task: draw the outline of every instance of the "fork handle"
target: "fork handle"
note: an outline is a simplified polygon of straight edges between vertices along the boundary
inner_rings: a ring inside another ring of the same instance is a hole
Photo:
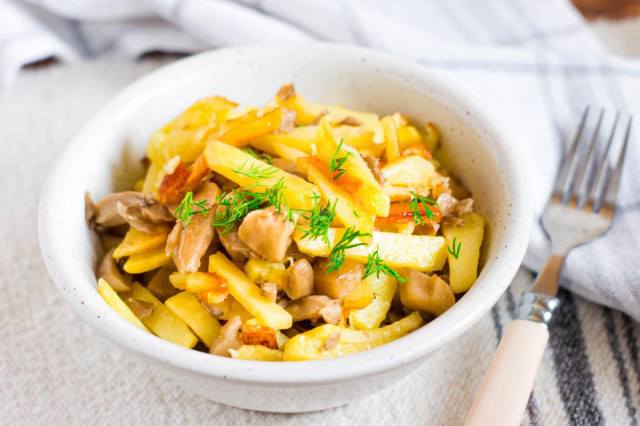
[[[519,425],[530,396],[536,374],[549,338],[549,333],[546,324],[523,319],[516,319],[509,322],[477,397],[465,422],[465,426],[484,426]]]

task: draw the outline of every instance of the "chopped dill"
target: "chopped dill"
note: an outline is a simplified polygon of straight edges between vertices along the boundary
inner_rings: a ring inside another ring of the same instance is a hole
[[[396,279],[401,284],[408,281],[394,270],[387,266],[385,262],[380,258],[379,253],[379,246],[375,252],[371,253],[368,257],[367,262],[365,266],[365,272],[362,279],[375,274],[379,279],[380,273],[382,273],[388,276]]]
[[[247,153],[256,159],[263,161],[270,165],[274,164],[273,163],[273,159],[272,156],[267,153],[264,152],[260,153],[255,152],[254,150],[248,147],[242,148],[243,149],[241,150]]]
[[[432,219],[435,217],[433,213],[430,209],[428,205],[433,205],[438,207],[437,202],[429,198],[420,196],[410,190],[410,194],[414,197],[410,204],[410,208],[413,212],[413,219],[416,224],[424,225],[424,222],[421,215],[419,211],[419,206],[421,205],[424,207],[427,219]]]
[[[360,237],[369,236],[371,235],[367,233],[361,233],[354,228],[356,227],[348,227],[345,231],[341,238],[332,249],[329,256],[330,261],[327,265],[326,270],[327,272],[336,271],[342,266],[345,260],[345,252],[346,250],[367,244],[363,242],[354,243],[354,240]]]
[[[335,180],[339,179],[346,171],[342,167],[349,157],[353,155],[351,152],[347,152],[344,156],[338,158],[338,154],[340,153],[343,142],[343,139],[341,139],[339,144],[331,159],[330,164],[330,173],[339,172],[332,178]]]
[[[302,239],[313,239],[322,238],[329,248],[331,246],[328,235],[331,224],[334,219],[338,200],[336,199],[333,204],[329,201],[323,206],[320,205],[321,197],[317,194],[313,194],[314,205],[312,210],[298,210],[302,217],[310,222],[307,226],[299,229],[304,232]]]
[[[245,161],[239,169],[233,169],[234,172],[248,177],[257,181],[273,177],[277,173],[279,169],[269,165],[265,164],[262,165],[256,164],[251,165],[248,170],[244,170],[246,165],[248,161]]]
[[[191,216],[198,214],[204,214],[208,212],[208,210],[206,206],[207,200],[204,200],[197,202],[193,200],[193,192],[190,191],[186,193],[184,198],[174,212],[174,216],[176,216],[179,220],[184,221],[186,225],[190,224],[191,220]]]
[[[452,247],[447,247],[447,251],[456,259],[458,259],[460,252],[462,242],[459,242],[456,247],[456,243],[457,237],[454,237],[453,241],[452,242]]]
[[[284,208],[287,221],[294,222],[293,212],[289,207],[288,203],[283,191],[286,187],[282,178],[274,185],[272,186],[267,186],[260,184],[256,184],[240,190],[233,190],[230,194],[223,193],[217,199],[217,205],[225,207],[222,211],[217,213],[214,217],[212,223],[213,227],[222,228],[219,232],[223,234],[230,232],[233,228],[235,223],[243,219],[246,215],[252,211],[261,209],[273,205],[278,213],[282,213]],[[264,188],[264,192],[252,192],[251,190],[259,187]]]

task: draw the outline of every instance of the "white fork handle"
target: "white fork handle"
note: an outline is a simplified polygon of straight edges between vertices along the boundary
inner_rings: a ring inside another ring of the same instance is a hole
[[[477,397],[465,422],[465,426],[496,426],[519,425],[530,396],[538,368],[548,341],[549,335],[548,329],[544,324],[522,319],[514,319],[508,325]]]

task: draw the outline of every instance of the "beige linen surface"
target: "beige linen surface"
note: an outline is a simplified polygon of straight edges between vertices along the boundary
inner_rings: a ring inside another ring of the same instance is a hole
[[[432,356],[407,379],[368,398],[334,409],[310,414],[290,415],[257,413],[224,406],[184,391],[151,367],[126,354],[88,327],[70,310],[48,276],[41,257],[37,237],[37,212],[39,195],[48,167],[75,131],[104,101],[128,82],[160,65],[156,62],[135,63],[88,63],[23,72],[14,88],[0,93],[0,188],[4,199],[0,215],[0,378],[0,424],[208,424],[303,425],[346,424],[445,425],[462,423],[491,359],[503,326],[513,314],[515,298],[531,282],[531,275],[523,270],[498,306],[462,337]],[[594,424],[606,419],[609,424],[628,424],[635,420],[640,403],[637,340],[639,326],[622,314],[599,307],[562,291],[563,304],[552,327],[552,337],[523,424]]]

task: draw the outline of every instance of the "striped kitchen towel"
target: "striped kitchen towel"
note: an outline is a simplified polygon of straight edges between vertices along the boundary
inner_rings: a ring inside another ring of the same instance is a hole
[[[431,1],[273,0],[83,0],[30,0],[29,4],[13,0],[0,0],[0,81],[9,85],[22,64],[52,55],[71,62],[83,58],[137,56],[149,51],[195,52],[204,48],[249,43],[300,43],[312,40],[323,40],[361,45],[394,53],[447,74],[483,100],[512,130],[522,148],[532,173],[536,216],[540,214],[548,197],[563,150],[585,105],[622,111],[624,120],[632,113],[640,115],[640,62],[608,55],[581,17],[568,1],[548,0]],[[633,134],[622,179],[620,205],[612,227],[606,236],[571,252],[563,271],[562,286],[598,303],[623,311],[640,321],[640,175],[633,172],[640,167],[640,145]],[[549,244],[540,226],[534,229],[525,265],[537,272],[548,253]],[[613,112],[605,115],[605,124],[613,120]]]

